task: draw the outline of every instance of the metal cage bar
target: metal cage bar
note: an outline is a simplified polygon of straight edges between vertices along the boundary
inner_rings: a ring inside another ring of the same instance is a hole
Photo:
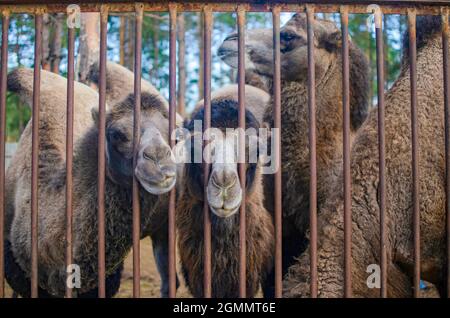
[[[414,244],[414,278],[413,282],[414,290],[414,297],[419,297],[420,287],[420,264],[421,260],[420,253],[420,217],[419,194],[419,186],[418,182],[419,178],[419,163],[418,124],[417,101],[417,70],[416,61],[417,57],[416,50],[416,11],[413,9],[408,10],[408,24],[409,46],[410,85],[411,93],[411,124],[412,158],[412,174],[413,188],[412,192],[413,208],[413,222]]]
[[[246,13],[244,8],[240,6],[237,11],[238,44],[238,100],[239,108],[238,121],[240,130],[239,135],[239,152],[240,157],[238,169],[239,169],[239,175],[242,192],[242,203],[240,207],[240,218],[239,239],[240,243],[239,264],[239,297],[244,298],[246,297],[246,207],[245,203],[246,197],[246,175],[245,152],[245,133],[244,133],[246,126],[245,111],[245,23]]]
[[[75,28],[68,28],[68,50],[67,73],[67,103],[66,126],[66,273],[69,265],[73,263],[73,143],[74,107],[74,56],[75,34]],[[72,288],[66,283],[66,298],[72,298]]]
[[[162,1],[155,1],[144,3],[144,11],[160,12],[169,10],[169,5],[172,3],[177,5],[178,11],[193,12],[202,12],[206,4],[212,11],[223,12],[235,12],[238,4],[245,4],[247,12],[269,12],[278,6],[282,12],[304,12],[307,4],[298,2],[297,0],[285,0],[281,3],[277,1],[240,0],[236,1],[222,1],[218,0],[200,1]],[[447,0],[435,0],[431,1],[423,0],[361,0],[356,4],[348,4],[349,13],[367,13],[367,5],[372,4],[377,4],[382,6],[384,14],[406,14],[409,7],[415,7],[418,15],[429,14],[440,15],[440,6],[448,4]],[[37,7],[46,8],[47,13],[65,12],[67,5],[71,3],[69,0],[63,0],[58,3],[50,3],[51,0],[41,0],[34,3],[17,4],[15,0],[8,0],[0,6],[0,9],[7,8],[13,13],[34,13]],[[307,2],[314,6],[316,12],[331,13],[339,13],[342,1],[336,0],[332,1],[328,0],[313,0]],[[111,12],[135,12],[134,1],[125,1],[119,2],[110,0],[108,6]],[[103,3],[94,1],[80,4],[82,12],[99,12]]]
[[[42,11],[35,14],[35,39],[34,64],[33,87],[32,123],[32,156],[31,191],[31,298],[37,298],[38,296],[38,220],[38,184],[39,162],[39,122],[40,100],[41,67],[42,53],[42,24],[43,20]]]
[[[203,130],[204,134],[211,126],[211,37],[213,21],[213,15],[210,7],[205,6],[203,11],[204,19],[203,44],[204,52],[204,65],[203,69],[204,73],[203,77],[204,81],[204,109]],[[205,157],[203,160],[204,188],[204,204],[203,208],[204,218],[204,289],[203,293],[205,298],[210,298],[212,293],[211,274],[211,224],[209,207],[206,195],[210,169],[210,160],[205,160]],[[203,142],[203,148],[207,145]]]
[[[282,182],[281,159],[281,137],[278,133],[275,141],[275,163],[277,167],[275,174],[274,203],[275,227],[275,298],[282,298]],[[274,66],[273,85],[274,128],[280,131],[281,129],[281,58],[280,54],[281,50],[280,35],[280,8],[276,6],[272,9],[273,25],[273,46],[274,50],[273,59]]]
[[[142,41],[143,4],[136,4],[135,21],[135,37],[134,88],[134,103],[133,144],[134,149],[133,154],[133,164],[134,170],[136,166],[138,157],[138,152],[140,140],[140,132],[141,128],[140,124],[141,116],[141,81]],[[133,173],[132,199],[133,217],[133,234],[132,232],[133,240],[133,297],[138,298],[140,297],[140,231],[141,226],[140,222],[141,214],[139,188],[139,182]]]
[[[378,19],[375,23],[376,31],[376,51],[377,73],[377,81],[378,93],[377,97],[378,101],[378,125],[379,169],[379,199],[380,221],[380,256],[381,278],[381,283],[380,296],[383,298],[387,297],[387,261],[386,238],[386,176],[385,141],[385,114],[384,97],[385,77],[384,73],[385,67],[382,19],[381,12],[377,13],[375,11],[375,19]]]
[[[176,110],[177,106],[176,77],[176,48],[177,26],[177,7],[174,5],[169,7],[170,19],[170,45],[169,60],[170,58],[169,75],[170,79],[169,86],[169,90],[170,94],[169,99],[169,144],[171,148],[175,147],[175,140],[170,136],[176,127]],[[176,294],[176,228],[175,230],[176,212],[175,207],[176,191],[175,186],[170,192],[169,197],[169,213],[168,217],[169,243],[169,253],[168,257],[169,267],[169,297],[174,298]]]
[[[352,203],[351,190],[350,150],[350,103],[349,60],[349,41],[348,18],[348,8],[345,6],[341,6],[341,21],[342,43],[342,92],[343,98],[342,102],[343,112],[343,162],[344,184],[344,297],[348,298],[352,298],[352,218],[351,207]]]
[[[308,67],[308,79],[307,84],[308,88],[308,102],[309,124],[309,153],[310,171],[309,194],[310,241],[310,298],[317,298],[318,287],[317,260],[317,175],[316,144],[316,107],[315,84],[315,69],[314,46],[314,7],[310,6],[306,6],[307,24],[307,45]]]
[[[106,294],[105,280],[106,276],[105,270],[106,264],[106,256],[105,247],[106,243],[105,224],[105,159],[106,107],[106,63],[107,59],[106,55],[107,43],[107,30],[108,8],[105,4],[101,9],[100,20],[100,57],[99,92],[99,109],[98,132],[98,294],[99,298],[105,298]]]
[[[5,149],[6,135],[6,100],[8,57],[8,40],[9,18],[9,11],[2,11],[2,34],[0,76],[0,298],[4,297],[5,286],[4,273],[4,236],[5,214],[5,159],[6,153]]]

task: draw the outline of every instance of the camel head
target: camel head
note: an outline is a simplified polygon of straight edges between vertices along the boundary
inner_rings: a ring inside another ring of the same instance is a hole
[[[141,100],[140,142],[138,147],[136,167],[133,172],[133,121],[134,95],[130,94],[127,98],[113,106],[106,115],[106,145],[107,175],[114,183],[131,186],[133,174],[137,177],[142,187],[148,192],[155,195],[163,194],[171,190],[176,182],[176,165],[175,158],[168,143],[168,113],[165,106],[157,96],[147,93],[142,93]],[[93,108],[93,120],[98,124],[98,110]]]
[[[305,14],[296,14],[280,29],[281,59],[281,75],[283,80],[290,81],[307,82],[307,67],[308,63],[307,54],[307,27]],[[266,79],[271,80],[273,76],[273,33],[271,29],[255,29],[246,31],[245,40],[245,61],[246,73],[253,72]],[[336,54],[341,42],[341,33],[332,22],[320,19],[316,19],[314,25],[314,53],[316,65],[316,78],[319,82],[336,58]],[[236,32],[226,37],[219,49],[218,54],[222,59],[226,63],[232,67],[237,68],[238,62],[238,38]]]
[[[209,162],[211,168],[206,188],[206,193],[209,206],[212,212],[217,216],[223,218],[230,217],[238,211],[243,199],[241,186],[238,171],[238,130],[238,103],[233,100],[213,100],[211,104],[211,124],[210,137],[206,137],[208,142],[204,153],[210,154]],[[193,114],[191,121],[186,126],[192,135],[190,144],[191,150],[191,164],[186,165],[186,176],[191,193],[200,200],[203,200],[204,182],[202,163],[194,159],[199,157],[195,154],[202,154],[202,142],[195,142],[195,134],[191,133],[195,130],[195,122],[203,121],[204,107]],[[256,133],[251,137],[246,137],[246,188],[249,194],[255,181],[258,155],[256,147],[249,147],[249,139],[257,136],[259,126],[258,122],[251,112],[246,111],[246,128]]]

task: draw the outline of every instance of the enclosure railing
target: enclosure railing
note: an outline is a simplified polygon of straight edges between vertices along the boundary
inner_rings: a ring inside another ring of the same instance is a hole
[[[313,26],[315,13],[340,13],[343,44],[342,49],[343,106],[344,240],[345,269],[344,290],[345,297],[352,297],[351,244],[352,233],[350,159],[350,126],[348,13],[367,13],[368,5],[377,3],[380,7],[374,7],[376,34],[377,80],[379,88],[384,86],[384,68],[382,14],[403,14],[408,16],[411,112],[413,185],[414,281],[414,296],[418,298],[420,279],[420,234],[418,142],[416,47],[416,15],[441,15],[442,19],[445,126],[446,197],[447,233],[450,233],[450,118],[450,82],[448,10],[450,6],[449,1],[401,0],[368,1],[308,0],[307,4],[292,0],[276,1],[209,1],[153,1],[149,3],[138,3],[126,1],[94,1],[79,4],[82,12],[100,12],[99,136],[98,153],[98,297],[105,297],[105,130],[107,21],[109,12],[134,12],[136,16],[134,79],[134,92],[135,98],[133,140],[135,165],[137,147],[139,143],[140,119],[142,32],[142,17],[144,11],[168,11],[170,19],[170,66],[169,131],[175,130],[176,100],[176,41],[177,13],[187,11],[201,11],[204,18],[204,130],[211,126],[211,34],[213,25],[212,12],[236,12],[239,41],[238,83],[239,127],[245,129],[245,67],[244,50],[245,18],[247,12],[271,12],[273,17],[274,81],[273,93],[274,127],[281,129],[280,19],[280,12],[307,12],[308,53],[308,86],[310,173],[310,266],[311,273],[310,296],[316,298],[318,292],[317,261],[317,180],[316,147],[314,40]],[[21,5],[9,0],[0,2],[0,10],[2,17],[2,38],[0,84],[0,241],[4,242],[5,185],[6,89],[8,50],[8,27],[11,13],[26,13],[35,15],[35,44],[32,117],[32,179],[31,194],[32,223],[31,297],[38,297],[38,174],[40,86],[42,31],[42,18],[44,13],[66,12],[67,5],[74,1],[59,0],[21,1]],[[74,29],[68,28],[67,135],[67,163],[66,198],[67,231],[66,265],[72,264],[72,190],[74,91]],[[378,89],[379,180],[381,283],[380,297],[387,297],[385,134],[384,91]],[[282,190],[281,169],[277,170],[275,177],[275,284],[275,297],[282,297]],[[139,244],[140,214],[138,182],[134,177],[133,187],[133,297],[140,297],[140,265]],[[176,297],[175,203],[175,188],[170,192],[169,217],[169,296]],[[204,198],[204,297],[211,297],[211,227],[208,203]],[[246,257],[245,205],[240,206],[240,284],[239,297],[246,297]],[[0,243],[0,297],[4,297],[4,246]],[[244,199],[245,195],[245,164],[239,164],[239,173]],[[279,135],[274,160],[281,160]],[[205,181],[209,173],[209,163],[203,162],[203,168]],[[450,247],[447,251],[447,273],[450,273]],[[242,137],[239,142],[239,149],[246,149]],[[66,296],[71,298],[72,290],[67,287]],[[450,279],[447,277],[447,290],[450,295]],[[169,140],[170,146],[174,148],[174,140]],[[446,246],[450,246],[449,234]]]

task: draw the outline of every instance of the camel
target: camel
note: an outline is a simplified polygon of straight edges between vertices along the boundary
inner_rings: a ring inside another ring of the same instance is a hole
[[[168,144],[168,111],[159,96],[143,92],[141,104],[141,123],[142,131],[136,170],[132,164],[132,135],[134,99],[133,94],[108,109],[106,120],[106,187],[105,196],[107,296],[113,296],[120,286],[120,273],[124,259],[132,244],[131,186],[133,175],[139,180],[141,204],[141,237],[149,235],[158,248],[155,252],[157,264],[161,274],[163,296],[168,293],[167,270],[167,239],[164,235],[167,220],[168,192],[176,183],[176,166],[174,157]],[[62,297],[65,292],[66,269],[65,264],[65,191],[66,80],[59,75],[42,71],[39,130],[40,135],[39,170],[39,232],[38,236],[39,252],[39,279],[40,297]],[[74,185],[73,212],[74,232],[73,243],[74,263],[81,267],[81,287],[75,291],[80,296],[96,296],[97,280],[97,191],[98,93],[81,83],[75,83],[74,155],[73,172]],[[30,297],[30,278],[31,249],[30,239],[31,139],[31,121],[21,137],[17,151],[7,171],[6,180],[8,187],[6,195],[6,278],[13,289],[24,297]],[[17,94],[31,104],[33,73],[31,69],[21,68],[8,74],[8,89]]]
[[[270,100],[270,95],[263,90],[254,86],[250,85],[245,85],[245,104],[247,109],[253,114],[260,124],[262,124],[267,107]],[[211,94],[211,99],[216,101],[223,100],[233,100],[238,102],[238,84],[230,84],[213,91]],[[195,112],[203,107],[204,101],[202,98],[195,106],[194,111]]]
[[[446,273],[445,182],[443,67],[440,16],[422,16],[417,18],[417,82],[419,157],[419,196],[421,236],[421,279],[437,287],[441,296],[445,297]],[[411,297],[413,292],[413,269],[414,265],[413,242],[413,220],[411,146],[410,71],[408,63],[408,43],[406,35],[400,75],[385,96],[386,170],[386,243],[388,271],[387,282],[388,297]],[[374,108],[356,135],[351,153],[352,211],[352,263],[353,293],[355,297],[379,297],[379,289],[370,289],[366,284],[367,276],[366,269],[371,264],[380,264],[380,244],[379,219],[380,215],[378,199],[379,187],[379,169],[377,121],[377,108]],[[318,297],[343,297],[343,206],[342,175],[331,184],[327,198],[320,211],[318,223]],[[283,285],[285,297],[307,297],[309,293],[309,247],[289,270]]]
[[[246,241],[247,251],[246,276],[247,297],[254,297],[272,266],[274,246],[274,231],[271,217],[263,204],[262,178],[257,163],[246,163],[246,195],[244,200],[238,174],[238,166],[235,159],[234,141],[237,133],[225,134],[226,128],[238,128],[238,103],[233,99],[221,99],[211,102],[211,125],[219,134],[212,132],[214,138],[209,145],[214,152],[206,191],[210,214],[212,230],[212,297],[239,297],[239,209],[242,203],[246,208]],[[203,226],[204,186],[202,164],[193,162],[185,164],[182,189],[177,207],[177,222],[178,243],[181,265],[187,286],[194,297],[203,297],[203,261],[204,249]],[[204,118],[204,108],[199,108],[185,126],[193,136],[195,122]],[[248,109],[246,115],[246,128],[259,129],[259,123]],[[192,141],[186,145],[191,151],[191,156],[197,152],[202,151],[201,144]],[[246,152],[251,159],[252,153],[247,144]]]
[[[307,72],[308,68],[306,18],[305,14],[296,14],[280,29],[281,47],[281,155],[283,210],[283,274],[295,261],[295,257],[300,255],[307,243],[307,231],[309,227],[309,181],[310,177],[308,129],[309,125],[307,83]],[[317,157],[317,184],[318,208],[323,204],[327,187],[332,179],[336,178],[334,166],[341,165],[343,137],[342,74],[341,32],[331,21],[316,19],[313,26],[315,39],[314,44],[316,87]],[[350,91],[351,139],[367,117],[369,96],[368,64],[366,58],[359,48],[350,41],[349,45],[350,67]],[[271,30],[257,30],[247,30],[245,41],[246,72],[252,72],[259,75],[273,97],[273,35]],[[236,35],[229,35],[220,47],[219,54],[226,63],[233,67],[237,66],[237,56],[238,44]],[[273,214],[273,175],[265,175],[264,182],[266,208]],[[273,127],[273,100],[271,101],[263,120]],[[266,295],[273,296],[273,284],[269,284],[265,291]],[[274,277],[270,276],[270,282],[274,282]]]

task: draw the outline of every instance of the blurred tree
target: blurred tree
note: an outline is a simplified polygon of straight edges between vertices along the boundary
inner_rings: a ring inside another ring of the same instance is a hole
[[[86,13],[81,13],[81,26],[80,30],[78,51],[75,75],[77,80],[83,83],[87,83],[87,76],[89,69],[90,65],[99,59],[99,47],[100,39],[99,28],[100,14],[93,12]]]
[[[178,111],[181,116],[185,117],[185,105],[186,83],[186,79],[185,56],[185,21],[184,14],[182,13],[178,15],[177,31],[178,45],[178,91],[177,89],[178,97]]]

